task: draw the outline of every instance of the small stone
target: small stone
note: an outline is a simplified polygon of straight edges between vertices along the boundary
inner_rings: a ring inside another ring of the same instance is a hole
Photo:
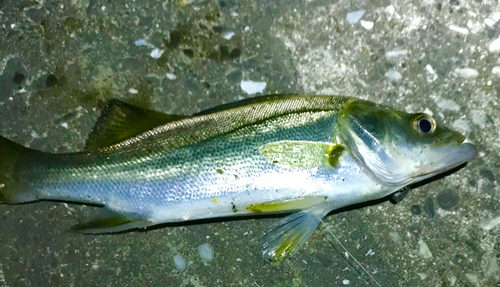
[[[374,23],[371,21],[367,21],[361,20],[360,22],[361,26],[367,30],[371,30],[374,26]]]
[[[386,77],[390,79],[390,80],[394,82],[398,82],[402,80],[402,75],[397,71],[390,69],[392,70],[388,70],[384,75]]]
[[[458,194],[454,191],[450,189],[446,189],[438,193],[436,200],[436,201],[439,206],[440,207],[445,210],[448,210],[456,206],[459,202],[459,198]]]
[[[223,38],[227,40],[230,40],[235,34],[236,33],[230,31],[228,32],[227,32],[223,34]]]
[[[424,203],[423,209],[430,217],[434,217],[435,215],[435,211],[434,202],[431,196],[426,199],[425,205]]]
[[[171,73],[166,73],[166,75],[167,79],[172,80],[173,80],[177,79],[177,76],[175,74]]]
[[[489,170],[487,169],[481,169],[480,171],[480,175],[484,178],[488,179],[489,181],[494,182],[495,180],[494,174]]]
[[[199,254],[203,261],[211,261],[214,257],[214,251],[212,247],[209,243],[205,243],[199,246],[198,247]]]
[[[240,85],[242,90],[246,92],[248,94],[252,94],[261,93],[264,91],[267,84],[266,82],[262,82],[246,81],[241,81],[241,83]]]
[[[161,57],[164,52],[165,51],[157,48],[156,48],[151,51],[150,56],[155,59],[157,59]]]
[[[460,5],[460,2],[457,0],[451,0],[448,2],[452,5],[456,6]]]
[[[365,10],[360,10],[348,13],[347,14],[346,19],[349,24],[355,24],[364,16],[365,12]]]
[[[427,244],[421,239],[418,241],[419,247],[419,253],[426,259],[432,258],[433,256]]]
[[[413,205],[411,208],[411,212],[416,215],[420,215],[421,213],[421,207],[418,205]]]
[[[454,74],[465,79],[471,79],[476,78],[479,74],[479,72],[475,69],[465,67],[467,68],[459,68],[455,69]]]
[[[186,269],[187,263],[186,265],[186,260],[180,255],[175,255],[174,258],[174,262],[176,269],[181,270],[179,271],[184,271]]]

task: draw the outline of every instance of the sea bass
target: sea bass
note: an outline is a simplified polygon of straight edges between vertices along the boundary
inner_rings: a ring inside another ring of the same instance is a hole
[[[349,97],[274,95],[255,98],[213,108],[191,116],[169,115],[136,107],[114,100],[107,104],[88,139],[84,150],[76,153],[54,154],[29,149],[0,136],[0,202],[10,204],[44,200],[73,202],[103,206],[104,212],[75,228],[84,233],[108,233],[172,222],[258,214],[293,213],[281,219],[267,232],[262,254],[266,260],[279,260],[297,251],[308,239],[329,212],[343,207],[389,196],[413,184],[448,171],[467,162],[476,154],[474,145],[464,142],[465,137],[457,132],[441,126],[429,115],[421,113],[411,114],[371,102]]]

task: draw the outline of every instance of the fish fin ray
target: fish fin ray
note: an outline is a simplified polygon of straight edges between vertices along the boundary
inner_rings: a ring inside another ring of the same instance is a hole
[[[336,168],[340,158],[345,149],[342,145],[333,143],[312,142],[304,141],[279,141],[277,142],[272,142],[262,146],[260,150],[266,159],[271,162],[278,165],[302,168]]]
[[[262,255],[264,260],[273,262],[282,260],[288,256],[293,256],[307,241],[318,227],[322,219],[327,215],[330,210],[326,205],[320,205],[298,212],[294,213],[279,220],[270,227],[263,238],[264,242],[262,246]]]
[[[115,99],[107,102],[106,105],[94,126],[92,131],[88,136],[85,147],[86,150],[101,148],[110,146],[154,128],[168,123],[186,118],[187,116],[165,114],[156,111],[145,109],[128,104]]]
[[[127,230],[140,228],[144,228],[154,224],[148,220],[134,215],[130,215],[117,212],[110,210],[106,208],[100,208],[103,209],[96,213],[87,220],[82,223],[76,225],[71,228],[71,231],[87,234],[101,234],[121,232]]]

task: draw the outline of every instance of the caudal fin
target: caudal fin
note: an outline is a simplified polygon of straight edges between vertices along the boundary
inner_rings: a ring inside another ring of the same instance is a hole
[[[30,161],[34,161],[36,156],[40,152],[29,149],[0,136],[0,203],[4,203],[13,204],[34,201],[38,199],[35,193],[27,191],[27,180],[22,171],[22,167],[30,164]]]

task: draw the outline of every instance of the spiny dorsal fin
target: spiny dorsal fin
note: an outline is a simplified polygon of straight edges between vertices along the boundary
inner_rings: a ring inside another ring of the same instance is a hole
[[[182,119],[188,116],[171,115],[137,107],[115,99],[108,102],[103,110],[87,140],[85,148],[86,150],[105,147],[115,144],[146,131],[165,124]]]

